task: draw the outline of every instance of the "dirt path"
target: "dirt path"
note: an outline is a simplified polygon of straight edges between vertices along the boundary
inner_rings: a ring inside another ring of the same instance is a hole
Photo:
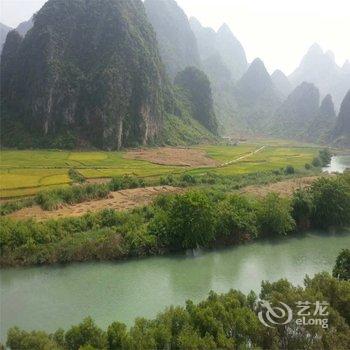
[[[160,147],[162,148],[138,149],[128,151],[123,158],[130,159],[146,160],[152,163],[162,165],[184,166],[191,167],[214,167],[218,165],[217,161],[209,157],[208,156],[205,151],[197,149],[186,148],[182,148]]]
[[[238,162],[244,159],[254,155],[258,153],[267,147],[265,146],[263,146],[258,149],[250,153],[239,157],[233,160],[223,163],[220,165],[221,167],[233,164],[234,163]]]
[[[259,186],[257,185],[249,186],[241,189],[240,193],[245,194],[249,194],[253,195],[257,197],[263,197],[272,192],[277,193],[282,196],[285,197],[291,196],[296,189],[301,189],[309,187],[315,180],[319,178],[319,176],[312,176],[308,177],[297,178],[291,179]]]
[[[75,217],[80,216],[89,212],[95,212],[103,209],[126,210],[130,209],[150,203],[157,195],[168,193],[179,193],[184,189],[170,186],[158,186],[156,187],[150,187],[117,191],[111,193],[109,197],[105,199],[97,200],[71,205],[64,206],[58,210],[50,211],[44,211],[38,206],[31,207],[22,209],[9,215],[9,217],[20,219],[31,219],[39,220],[54,219],[62,217]]]

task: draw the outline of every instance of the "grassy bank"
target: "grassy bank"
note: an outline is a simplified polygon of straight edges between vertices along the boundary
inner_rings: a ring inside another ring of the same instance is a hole
[[[180,195],[160,196],[153,205],[122,213],[107,209],[97,213],[90,213],[78,218],[65,218],[40,222],[29,220],[18,221],[3,217],[0,223],[0,232],[1,266],[9,266],[63,263],[79,261],[124,259],[128,257],[149,255],[194,248],[198,246],[207,247],[235,244],[259,238],[290,235],[309,228],[343,227],[350,224],[350,179],[348,175],[331,178],[320,178],[309,189],[296,192],[292,198],[282,198],[275,194],[271,194],[262,199],[254,199],[232,194],[209,187],[190,191]]]

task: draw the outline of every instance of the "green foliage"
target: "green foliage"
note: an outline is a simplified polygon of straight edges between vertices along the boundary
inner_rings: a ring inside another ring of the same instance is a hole
[[[299,310],[296,306],[298,301],[325,301],[329,303],[328,310],[329,328],[324,328],[320,325],[301,325],[293,322],[273,328],[264,327],[257,318],[261,307],[254,294],[245,295],[239,291],[231,290],[223,295],[211,291],[208,298],[196,304],[189,300],[184,307],[170,307],[151,320],[142,318],[136,319],[133,326],[129,329],[122,323],[114,322],[104,331],[98,328],[89,317],[78,325],[71,327],[66,333],[59,331],[51,335],[41,332],[24,332],[15,327],[8,331],[7,346],[12,350],[42,350],[53,349],[69,350],[88,349],[113,350],[150,349],[209,349],[348,349],[350,342],[350,305],[350,282],[333,278],[327,273],[320,273],[311,278],[305,277],[304,287],[296,287],[286,280],[280,280],[272,283],[262,282],[260,298],[268,301],[273,305],[278,305],[280,301],[287,303],[295,315]]]
[[[294,174],[295,172],[295,170],[293,166],[289,165],[285,168],[285,174],[287,175]]]
[[[299,229],[306,229],[310,227],[310,222],[312,214],[314,210],[313,205],[313,199],[310,191],[300,189],[294,192],[292,199],[292,215]]]
[[[154,219],[150,224],[150,229],[152,233],[159,237],[161,241],[177,249],[197,248],[197,246],[206,246],[214,237],[215,218],[214,209],[210,202],[209,197],[204,193],[196,191],[192,191],[182,195],[178,195],[170,197],[168,205],[157,212]]]
[[[21,199],[13,201],[11,201],[3,203],[0,204],[0,216],[4,216],[16,211],[17,211],[23,208],[32,206],[35,202],[36,201],[32,198],[24,198],[26,199]]]
[[[316,158],[313,158],[312,162],[312,166],[317,167],[321,167],[322,165],[322,163],[319,157],[314,157]]]
[[[36,202],[45,210],[53,210],[57,209],[61,205],[65,203],[69,204],[73,204],[91,200],[96,199],[106,198],[109,193],[109,189],[107,185],[89,184],[90,185],[76,186],[66,187],[48,191],[44,191],[40,192],[36,195]]]
[[[311,165],[308,163],[306,163],[304,167],[305,167],[306,170],[310,170],[311,169]]]
[[[313,183],[310,189],[312,197],[314,209],[312,215],[312,219],[314,227],[321,228],[328,228],[332,226],[340,227],[349,225],[350,221],[350,185],[342,177],[330,178],[322,177]]]
[[[146,185],[144,180],[135,176],[127,175],[123,175],[125,176],[113,177],[111,180],[108,186],[111,191],[117,191],[125,189],[141,188],[146,186],[144,185]]]
[[[338,256],[336,260],[336,263],[333,270],[333,276],[340,279],[346,280],[350,280],[350,250],[348,249],[343,249]]]
[[[259,203],[257,214],[257,217],[260,234],[267,237],[282,235],[286,235],[295,229],[295,222],[291,214],[290,204],[289,201],[280,197],[276,193],[271,193]]]
[[[319,157],[321,161],[322,166],[324,167],[328,165],[331,161],[332,155],[329,150],[330,149],[323,149],[319,151]]]
[[[249,237],[257,237],[257,227],[256,208],[254,204],[246,198],[235,195],[231,195],[217,205],[217,230],[218,234],[231,237],[236,241],[240,241],[246,234]]]
[[[346,227],[349,223],[350,176],[346,175],[319,179],[309,189],[296,191],[291,199],[282,198],[275,194],[271,194],[260,200],[250,200],[243,196],[228,194],[220,190],[221,182],[226,190],[233,180],[209,174],[202,176],[170,177],[165,180],[172,184],[194,184],[206,187],[206,183],[219,183],[209,189],[189,191],[184,194],[159,196],[152,205],[126,212],[117,212],[109,209],[75,218],[69,218],[37,222],[33,220],[15,220],[5,217],[0,218],[0,265],[6,266],[78,261],[119,259],[132,256],[141,256],[182,249],[234,244],[259,237],[271,237],[285,235],[292,232],[296,228],[301,231],[310,228],[327,228],[331,226]],[[140,185],[137,179],[119,179],[113,184],[119,188],[125,186]],[[248,177],[240,180],[244,183],[255,178]],[[62,203],[62,198],[58,196],[57,203]]]
[[[91,318],[86,318],[81,324],[72,327],[65,335],[65,340],[68,349],[73,350],[79,350],[83,346],[91,346],[92,348],[101,349],[106,348],[106,336],[104,332],[96,326]]]
[[[68,171],[68,175],[73,182],[78,183],[82,183],[86,182],[86,180],[84,176],[79,173],[80,172],[73,168],[70,168]]]

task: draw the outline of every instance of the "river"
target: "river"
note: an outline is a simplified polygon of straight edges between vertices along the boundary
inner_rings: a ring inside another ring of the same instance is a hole
[[[338,156],[333,156],[331,160],[331,162],[328,167],[323,168],[323,171],[331,173],[334,172],[343,173],[346,169],[350,169],[350,155],[340,155]]]
[[[5,269],[1,271],[1,340],[5,338],[8,328],[15,325],[27,330],[38,329],[53,331],[60,327],[65,329],[79,322],[88,315],[92,316],[101,327],[105,327],[115,319],[131,325],[135,318],[141,316],[150,318],[169,305],[184,305],[185,300],[190,299],[198,301],[206,297],[209,291],[227,292],[231,287],[246,292],[252,290],[259,291],[261,280],[274,281],[281,278],[288,278],[292,283],[301,284],[306,273],[312,276],[319,271],[330,271],[340,250],[350,246],[350,232],[337,235],[310,233],[301,236],[271,241],[259,241],[240,246],[208,252],[201,252],[195,257],[183,255],[175,255],[163,257],[154,257],[126,262],[73,264],[65,266],[55,266]]]

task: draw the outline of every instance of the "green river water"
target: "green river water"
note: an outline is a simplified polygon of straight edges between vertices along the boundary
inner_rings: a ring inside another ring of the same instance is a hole
[[[301,284],[306,273],[312,275],[321,271],[330,271],[341,248],[350,247],[350,233],[332,234],[309,233],[301,236],[272,241],[260,241],[236,247],[208,252],[197,252],[195,257],[183,255],[149,258],[124,262],[72,264],[64,267],[60,266],[4,269],[0,272],[1,320],[1,340],[5,339],[8,328],[16,325],[26,330],[37,329],[52,331],[60,327],[66,329],[90,314],[100,326],[105,327],[115,319],[131,325],[137,316],[152,317],[169,305],[183,305],[186,299],[198,301],[206,297],[210,290],[226,293],[231,287],[248,293],[251,289],[259,291],[261,280],[275,281],[280,278],[288,278],[292,283]]]

